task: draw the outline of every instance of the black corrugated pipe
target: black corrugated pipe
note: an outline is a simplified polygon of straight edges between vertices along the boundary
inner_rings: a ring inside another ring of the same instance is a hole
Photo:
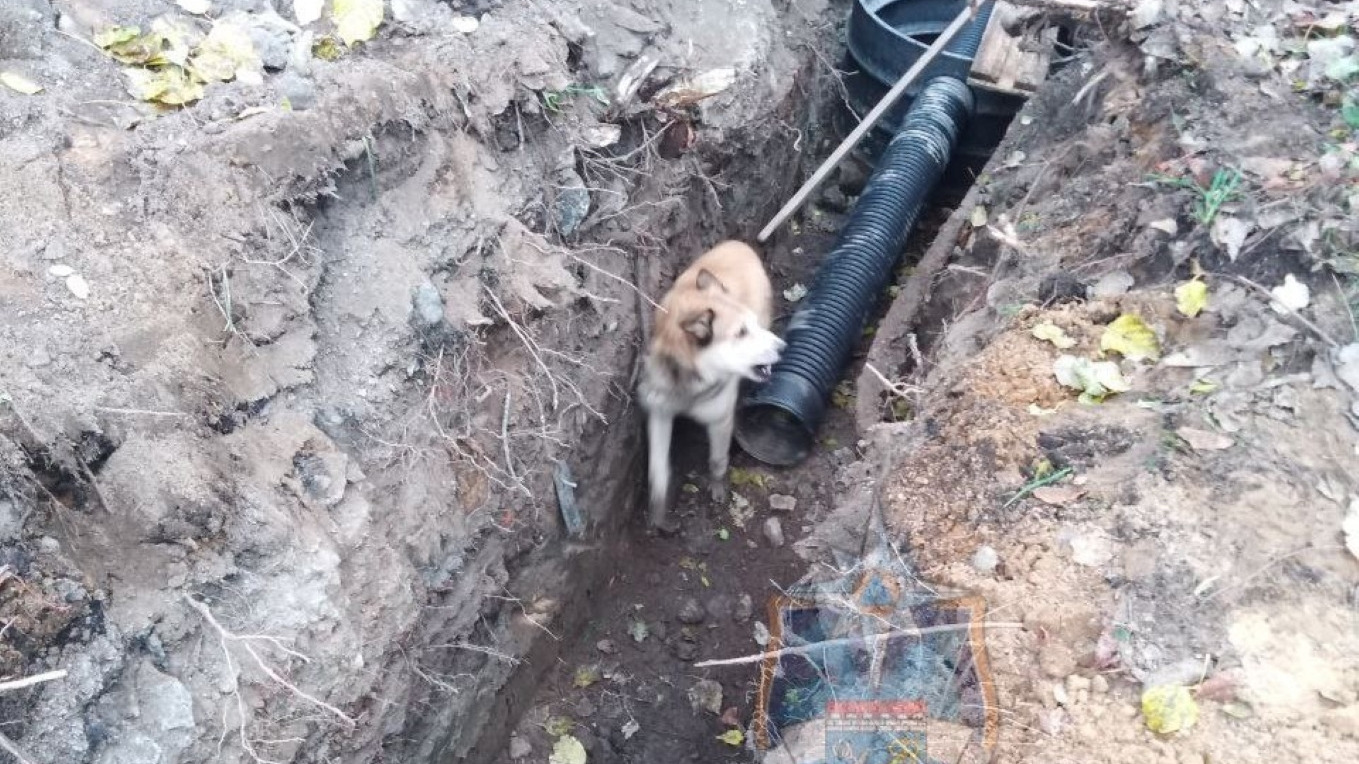
[[[784,338],[788,344],[769,381],[754,391],[740,406],[735,436],[744,450],[763,462],[783,466],[795,464],[809,454],[829,397],[890,278],[923,205],[944,172],[961,131],[974,108],[973,94],[964,82],[954,77],[938,77],[926,84],[913,103],[851,213],[835,245],[819,269],[808,292],[791,319]]]

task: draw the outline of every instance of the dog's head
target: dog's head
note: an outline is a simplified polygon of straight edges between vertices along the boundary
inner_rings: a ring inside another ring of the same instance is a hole
[[[703,270],[697,274],[697,289],[673,308],[676,313],[671,319],[680,331],[695,370],[702,378],[743,377],[758,382],[766,382],[786,343],[762,325],[756,313],[730,296],[724,285],[709,271]]]

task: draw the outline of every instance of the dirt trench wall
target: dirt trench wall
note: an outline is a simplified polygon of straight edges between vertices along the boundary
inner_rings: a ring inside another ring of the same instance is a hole
[[[0,658],[6,675],[65,668],[66,679],[0,699],[10,734],[39,760],[72,762],[445,761],[489,756],[557,643],[588,611],[589,585],[634,502],[641,453],[630,395],[642,304],[629,282],[664,277],[693,249],[725,235],[749,235],[793,181],[796,151],[824,99],[812,49],[829,30],[821,3],[576,4],[490,5],[473,35],[449,31],[449,6],[410,2],[377,42],[334,63],[289,64],[259,87],[221,84],[190,109],[150,120],[120,106],[118,66],[55,29],[58,23],[145,23],[160,6],[31,1],[1,17],[6,57],[64,85],[34,99],[1,99],[0,240],[7,241],[0,300],[10,318],[0,330],[3,383],[0,551],[8,568],[0,613],[12,620]],[[735,67],[737,83],[705,104],[676,114],[639,113],[622,120],[623,142],[609,150],[586,150],[603,111],[581,98],[545,113],[542,95],[576,83],[609,83],[645,48],[671,67]],[[550,474],[557,458],[570,464],[589,530],[578,541],[565,541]],[[689,138],[667,146],[655,131],[668,121],[690,125]],[[265,15],[269,3],[239,2],[228,8]]]

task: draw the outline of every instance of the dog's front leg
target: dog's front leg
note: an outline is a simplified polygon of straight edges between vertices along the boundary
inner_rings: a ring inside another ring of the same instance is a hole
[[[710,490],[712,499],[715,503],[724,504],[727,498],[727,477],[730,447],[734,428],[734,412],[713,423],[708,425]]]
[[[647,423],[649,447],[648,455],[649,469],[649,521],[653,531],[672,532],[675,528],[666,521],[670,474],[669,454],[673,427],[673,416],[663,412],[650,412]]]

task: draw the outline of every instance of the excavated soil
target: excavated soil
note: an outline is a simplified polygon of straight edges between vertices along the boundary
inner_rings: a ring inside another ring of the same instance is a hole
[[[0,730],[36,762],[545,762],[564,735],[580,741],[591,762],[750,761],[760,754],[716,738],[751,721],[754,670],[693,668],[697,660],[752,655],[769,598],[811,571],[858,553],[873,492],[884,495],[887,529],[924,580],[982,594],[998,627],[987,633],[1001,719],[1000,762],[1359,761],[1359,511],[1354,396],[1359,389],[1352,192],[1359,177],[1345,60],[1359,19],[1344,5],[1151,1],[1086,26],[1064,65],[1025,109],[962,207],[932,212],[910,247],[894,304],[858,351],[898,387],[892,394],[860,362],[848,371],[811,459],[780,471],[735,454],[733,504],[707,502],[701,436],[680,432],[680,537],[652,540],[637,527],[644,454],[632,387],[650,302],[691,254],[726,236],[748,238],[832,145],[843,92],[834,79],[847,3],[815,0],[391,2],[376,38],[330,62],[313,58],[289,2],[217,0],[200,26],[241,12],[265,65],[263,84],[214,83],[197,104],[156,114],[124,94],[122,68],[89,42],[95,30],[189,13],[159,0],[22,0],[0,6],[0,67],[44,86],[35,96],[0,87],[0,241],[0,394],[0,680],[64,669],[65,677],[0,694]],[[1159,339],[1157,359],[1119,362],[1131,389],[1086,406],[1052,374],[1059,354],[1097,358],[1107,324],[1124,312],[1141,315]],[[806,284],[864,178],[850,166],[767,249],[778,292]],[[1198,722],[1174,735],[1149,731],[1140,693],[1168,682],[1190,687]],[[663,107],[656,96],[677,77],[728,69],[732,85],[699,104]],[[1196,274],[1209,285],[1208,308],[1193,318],[1177,310],[1174,289]],[[1267,293],[1291,276],[1311,287],[1304,306],[1273,309]],[[572,484],[585,529],[571,535],[559,509],[558,469]],[[951,232],[942,270],[912,270],[936,229]],[[616,97],[630,67],[649,56],[659,62],[627,104]],[[690,693],[702,679],[721,685],[720,715],[694,706]],[[1060,350],[1032,333],[1047,321],[1075,342]],[[1240,178],[1231,194],[1208,196],[1219,170]],[[884,486],[874,483],[884,453],[894,466]],[[1033,491],[1055,469],[1067,477]]]

